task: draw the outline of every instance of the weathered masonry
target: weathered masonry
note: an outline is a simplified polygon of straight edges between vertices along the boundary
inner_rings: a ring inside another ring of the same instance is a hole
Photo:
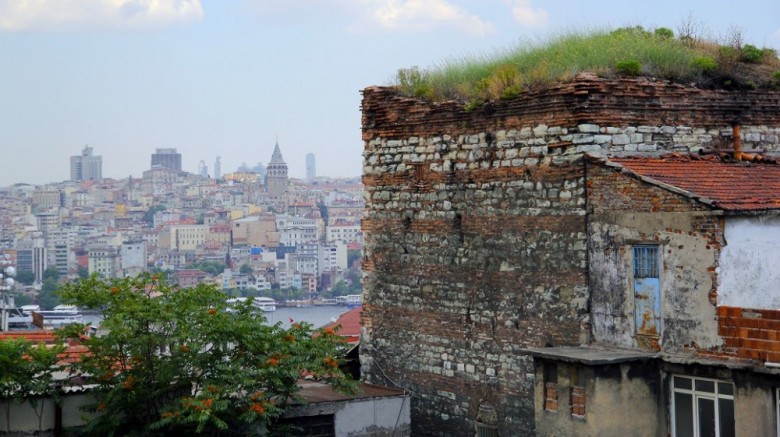
[[[636,333],[628,310],[618,315],[610,305],[622,291],[612,288],[613,295],[594,296],[595,278],[602,266],[591,261],[594,256],[609,257],[611,219],[624,220],[609,215],[610,201],[632,200],[632,181],[610,184],[610,166],[597,163],[600,156],[696,152],[714,147],[731,148],[734,123],[741,127],[742,148],[780,151],[780,93],[707,91],[643,79],[606,80],[582,74],[572,82],[466,112],[458,102],[431,104],[396,95],[391,88],[370,87],[363,91],[364,184],[366,189],[364,276],[365,286],[361,362],[366,381],[405,388],[412,393],[412,430],[415,435],[471,435],[477,427],[507,435],[546,434],[558,421],[572,427],[558,435],[574,435],[591,429],[593,408],[603,404],[588,402],[589,389],[619,386],[629,398],[639,389],[643,398],[661,402],[669,392],[669,380],[654,363],[660,348],[666,349],[667,331],[684,334],[688,321]],[[690,271],[692,300],[689,310],[706,312],[688,318],[716,330],[717,274]],[[649,213],[680,204],[686,212],[712,209],[652,188],[644,201]],[[602,191],[620,190],[624,197],[603,197],[603,222],[590,223],[594,210],[588,190],[601,181],[607,184]],[[657,247],[641,229],[622,241],[649,248],[642,256],[653,257]],[[567,351],[560,348],[602,345],[629,349],[630,353],[618,352]],[[550,385],[550,405],[558,414],[545,408],[545,378],[553,378],[562,385]],[[718,226],[720,220],[690,219],[690,226]],[[710,261],[715,249],[701,249],[698,254]],[[620,280],[621,269],[611,269],[609,278]],[[666,427],[663,417],[653,430]],[[716,342],[719,333],[704,333]],[[716,228],[711,239],[721,243]],[[668,411],[662,402],[652,408]],[[648,375],[640,382],[635,375]]]

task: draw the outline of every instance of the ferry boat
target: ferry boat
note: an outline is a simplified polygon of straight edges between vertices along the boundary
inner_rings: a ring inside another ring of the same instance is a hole
[[[362,299],[361,295],[348,295],[344,296],[339,296],[336,298],[340,305],[345,305],[351,309],[360,306],[362,303]]]
[[[272,298],[264,297],[254,297],[252,302],[252,306],[265,312],[272,312],[276,311],[276,302]],[[245,302],[249,299],[246,297],[237,297],[235,298],[231,298],[226,301],[229,306],[235,304],[239,302]]]
[[[58,305],[52,310],[42,310],[34,311],[34,313],[41,315],[43,318],[43,323],[44,327],[61,327],[73,323],[82,323],[84,322],[83,318],[78,309],[78,308],[72,305]]]

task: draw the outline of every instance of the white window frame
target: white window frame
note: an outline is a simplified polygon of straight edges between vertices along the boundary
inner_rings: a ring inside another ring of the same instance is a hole
[[[720,437],[720,422],[719,399],[726,399],[734,402],[734,398],[733,394],[735,390],[734,384],[730,381],[673,374],[670,381],[671,389],[671,403],[670,401],[671,410],[670,414],[671,420],[671,436],[676,437],[676,416],[675,393],[683,393],[692,395],[693,404],[692,407],[694,436],[700,436],[698,414],[698,408],[696,408],[696,400],[700,398],[709,399],[714,401],[715,421],[716,437]],[[703,381],[711,381],[714,385],[714,392],[708,392],[696,390],[696,380]],[[688,389],[675,387],[675,378],[683,378],[691,381],[691,389]],[[731,384],[732,390],[732,395],[723,394],[719,393],[719,383]],[[777,395],[780,396],[780,391]]]
[[[779,437],[780,437],[780,388],[776,388],[775,391],[776,395],[775,398],[776,420],[777,431],[776,434]]]

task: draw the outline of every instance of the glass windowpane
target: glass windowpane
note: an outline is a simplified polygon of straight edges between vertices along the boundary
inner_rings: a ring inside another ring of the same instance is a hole
[[[713,399],[703,398],[697,398],[698,410],[699,437],[716,437],[715,412],[715,403]]]
[[[720,437],[735,437],[735,431],[734,408],[733,400],[729,399],[719,399],[718,402],[719,411]]]
[[[674,378],[674,388],[688,389],[688,390],[692,389],[692,379],[688,378],[676,376]]]
[[[715,391],[715,383],[714,381],[704,380],[697,379],[695,382],[696,389],[697,391],[701,391],[709,393],[714,393]]]
[[[674,393],[675,419],[675,437],[694,437],[693,422],[694,424],[692,404],[693,404],[692,395],[685,393]]]
[[[719,382],[718,385],[718,390],[719,394],[724,395],[733,395],[733,385],[730,383]]]

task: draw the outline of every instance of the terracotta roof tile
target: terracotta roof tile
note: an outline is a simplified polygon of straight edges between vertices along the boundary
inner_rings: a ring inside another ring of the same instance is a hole
[[[609,162],[620,165],[627,170],[651,182],[656,181],[676,188],[685,192],[703,202],[720,209],[732,211],[754,211],[780,209],[780,165],[742,162],[724,162],[717,158],[703,159],[686,155],[670,155],[659,157],[632,157],[610,158]]]
[[[322,327],[325,328],[335,328],[340,325],[340,328],[336,330],[336,334],[346,338],[348,343],[353,343],[359,341],[361,329],[360,316],[362,307],[357,307],[343,314],[335,321]]]

